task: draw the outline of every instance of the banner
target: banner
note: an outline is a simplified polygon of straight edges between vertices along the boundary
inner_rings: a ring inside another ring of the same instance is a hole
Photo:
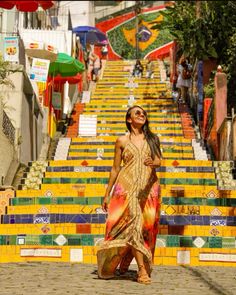
[[[48,73],[50,62],[50,60],[35,58],[33,58],[32,66],[31,68],[30,79],[39,82],[46,82],[47,80]]]
[[[19,46],[18,37],[5,37],[4,40],[4,60],[7,61],[19,63]]]
[[[40,50],[44,49],[44,44],[43,42],[33,41],[31,42],[25,42],[25,49],[42,49]]]
[[[81,104],[82,103],[89,103],[90,102],[90,98],[91,92],[89,91],[83,91],[82,98]]]
[[[80,115],[79,118],[79,136],[92,136],[96,137],[97,135],[97,115]]]
[[[52,104],[54,109],[57,110],[61,110],[61,93],[59,92],[52,92]]]

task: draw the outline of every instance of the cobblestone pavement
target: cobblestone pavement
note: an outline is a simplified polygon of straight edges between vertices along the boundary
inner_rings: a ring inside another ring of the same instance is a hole
[[[226,295],[231,295],[236,294],[236,268],[212,267],[177,267],[155,266],[152,275],[152,285],[143,285],[139,284],[135,281],[136,273],[136,265],[132,266],[130,271],[125,275],[119,276],[115,279],[109,280],[102,280],[97,278],[97,274],[96,265],[73,264],[65,263],[37,263],[0,264],[0,294],[3,295],[59,295],[64,295],[68,294],[73,295],[94,295],[115,295],[128,294],[132,295],[136,294],[165,295],[211,295],[215,294]]]

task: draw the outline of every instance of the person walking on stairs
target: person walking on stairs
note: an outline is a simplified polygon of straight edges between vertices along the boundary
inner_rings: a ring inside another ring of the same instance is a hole
[[[126,125],[129,133],[120,137],[116,140],[114,160],[102,206],[103,210],[109,214],[106,223],[105,241],[100,245],[97,253],[98,265],[98,277],[104,279],[114,278],[116,269],[119,268],[120,275],[126,273],[134,257],[138,266],[137,283],[147,284],[151,283],[151,272],[159,221],[160,199],[160,187],[155,168],[160,166],[162,157],[159,138],[150,131],[146,112],[139,106],[133,106],[126,112]],[[123,168],[120,167],[123,160]]]
[[[99,78],[99,72],[101,68],[101,60],[99,56],[97,54],[93,53],[90,56],[90,61],[92,68],[91,73],[91,77],[92,81],[97,82]]]
[[[186,58],[182,57],[178,66],[178,77],[176,87],[180,89],[180,93],[179,91],[180,96],[178,97],[178,101],[182,103],[187,103],[187,102],[189,99],[189,95],[188,91],[191,86],[192,81],[191,80],[192,71],[192,67],[188,62]]]
[[[143,65],[142,65],[140,60],[137,60],[134,66],[132,75],[134,76],[132,77],[137,77],[141,78],[143,74]]]
[[[150,59],[151,60],[148,60],[146,67],[146,78],[153,78],[154,76],[154,66],[155,68],[154,63],[154,61]]]

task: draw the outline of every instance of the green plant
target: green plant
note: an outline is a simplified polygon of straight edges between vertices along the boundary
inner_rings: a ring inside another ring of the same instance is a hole
[[[220,1],[175,1],[173,5],[168,7],[165,11],[160,12],[164,17],[164,21],[159,23],[152,23],[154,24],[153,28],[158,29],[168,29],[170,33],[177,42],[181,50],[181,54],[190,57],[192,65],[195,60],[205,60],[209,58],[218,58],[220,64],[224,63],[226,56],[226,48],[228,48],[233,31],[236,25],[236,13],[232,13],[232,1],[222,0]],[[199,8],[200,13],[197,15],[197,3]]]
[[[234,2],[226,0],[216,1],[202,1],[198,0],[194,1],[189,0],[187,1],[176,1],[164,11],[160,12],[164,17],[164,21],[159,23],[153,22],[155,29],[168,29],[173,38],[176,42],[179,49],[178,54],[179,58],[182,54],[189,57],[191,64],[195,66],[199,60],[206,60],[210,58],[215,58],[220,65],[226,70],[228,82],[228,93],[227,97],[228,103],[228,112],[232,107],[236,108],[236,104],[235,100],[236,94],[236,68],[235,64],[236,56],[236,6]]]
[[[235,28],[235,32],[233,35],[230,39],[230,45],[227,51],[228,59],[226,66],[227,70],[228,88],[228,110],[229,114],[231,112],[231,108],[235,108],[236,109],[235,97],[236,97],[236,53],[236,30]]]
[[[207,98],[214,98],[215,92],[214,82],[213,81],[209,81],[209,83],[204,86],[204,97]]]
[[[4,85],[9,86],[13,88],[14,88],[14,84],[12,82],[8,77],[11,72],[12,72],[11,63],[7,61],[4,61],[2,56],[0,52],[0,85]]]

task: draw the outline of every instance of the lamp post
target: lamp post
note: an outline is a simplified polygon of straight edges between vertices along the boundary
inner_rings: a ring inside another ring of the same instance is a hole
[[[136,2],[135,5],[135,43],[136,51],[135,49],[136,54],[135,55],[136,59],[139,59],[139,17],[138,17],[141,11],[141,7],[142,1],[134,1]]]

